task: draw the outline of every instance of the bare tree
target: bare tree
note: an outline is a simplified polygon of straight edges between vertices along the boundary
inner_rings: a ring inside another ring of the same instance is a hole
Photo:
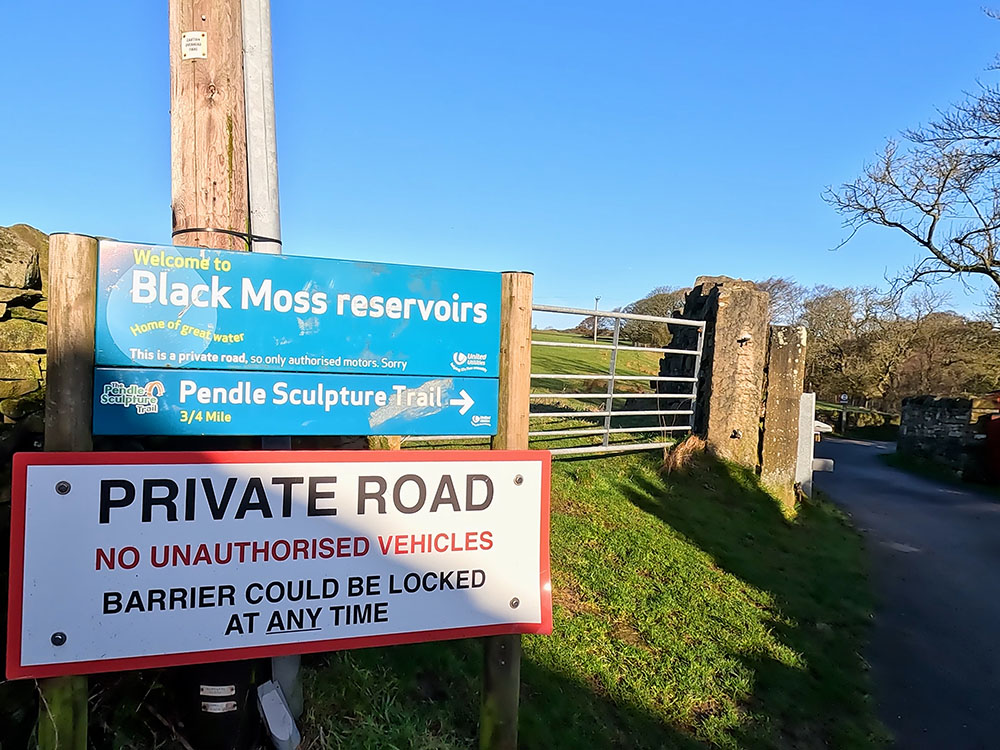
[[[657,287],[645,297],[622,308],[626,313],[659,317],[669,317],[684,307],[684,298],[689,289],[683,288]],[[659,347],[666,347],[672,338],[666,324],[651,321],[631,320],[625,319],[622,324],[621,333],[635,344],[643,344]]]
[[[996,389],[1000,383],[1000,332],[984,321],[970,320],[946,309],[947,298],[931,289],[905,296],[881,294],[870,288],[833,289],[820,287],[811,291],[805,301],[801,321],[810,328],[810,345],[807,351],[807,377],[822,399],[830,399],[843,391],[870,400],[879,408],[895,410],[904,396],[926,394],[947,396],[970,395]]]
[[[1000,290],[990,296],[984,307],[982,315],[983,320],[990,324],[996,330],[1000,331]]]
[[[678,300],[681,307],[683,306],[684,297],[690,289],[666,285],[662,285],[654,288],[648,292],[645,298],[649,298],[656,295],[665,294],[672,295]]]
[[[614,324],[614,318],[603,316],[597,316],[598,326],[597,332],[598,336],[605,336],[609,335],[613,332]],[[593,336],[595,318],[591,315],[581,320],[579,324],[572,330],[589,336]],[[613,312],[619,312],[622,308],[614,308]]]
[[[939,126],[933,124],[922,132],[908,134],[909,147],[904,149],[896,142],[889,142],[876,161],[866,167],[862,176],[834,191],[827,191],[826,198],[841,214],[853,234],[864,225],[871,224],[893,228],[908,236],[921,248],[923,256],[902,272],[897,280],[903,286],[947,276],[979,275],[989,278],[1000,288],[1000,264],[997,259],[1000,239],[1000,190],[997,158],[963,143],[950,143],[933,136]]]
[[[882,398],[895,387],[899,366],[911,352],[916,335],[915,323],[921,313],[908,317],[902,300],[897,296],[879,294],[875,289],[865,287],[838,289],[820,287],[814,290],[805,302],[801,321],[810,329],[810,346],[807,352],[807,373],[811,384],[827,397],[843,391],[868,398]],[[937,305],[937,298],[927,294],[927,305]]]
[[[847,241],[862,227],[868,224],[892,228],[912,239],[921,250],[921,258],[899,275],[897,288],[948,276],[989,278],[1000,289],[1000,87],[982,86],[925,126],[905,131],[901,141],[890,141],[858,179],[826,192],[825,199],[844,217],[845,225],[852,231]],[[1000,18],[994,11],[985,11],[992,19]],[[991,69],[1000,69],[1000,57]]]
[[[800,318],[803,312],[803,303],[806,297],[806,289],[792,279],[780,277],[771,277],[762,281],[753,282],[757,288],[769,294],[769,303],[770,321],[775,324],[784,325],[793,325]]]

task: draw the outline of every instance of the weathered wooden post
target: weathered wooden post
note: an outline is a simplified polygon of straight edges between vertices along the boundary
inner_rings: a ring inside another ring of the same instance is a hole
[[[499,400],[496,435],[491,443],[494,450],[528,449],[530,376],[531,360],[531,315],[533,274],[525,272],[503,273],[501,292],[501,330],[499,372]],[[517,722],[519,695],[521,648],[521,636],[516,634],[484,638],[484,657],[480,723],[480,750],[512,750],[517,747]]]
[[[52,234],[50,238],[50,294],[47,351],[47,382],[45,408],[45,451],[92,451],[91,427],[97,264],[97,239],[75,234]],[[38,731],[38,750],[87,750],[88,682],[86,676],[67,676],[39,680],[40,701]]]

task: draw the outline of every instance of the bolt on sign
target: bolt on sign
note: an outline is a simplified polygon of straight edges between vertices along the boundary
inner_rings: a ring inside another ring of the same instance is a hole
[[[415,453],[251,451],[245,452],[32,453],[15,455],[13,467],[12,535],[7,658],[8,678],[36,678],[513,633],[552,632],[548,539],[550,456],[542,451],[442,451]]]
[[[94,434],[261,434],[262,411],[271,434],[495,435],[498,391],[501,274],[497,273],[101,241],[99,250],[94,409]]]

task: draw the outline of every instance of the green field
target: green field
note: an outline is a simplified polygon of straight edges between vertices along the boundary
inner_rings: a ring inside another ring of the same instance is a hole
[[[577,374],[596,373],[607,374],[610,366],[610,350],[604,350],[541,346],[532,346],[532,373]],[[629,376],[642,375],[655,376],[658,372],[658,363],[661,355],[654,352],[620,351],[616,363],[616,374]],[[566,381],[541,379],[533,381],[533,390],[556,392],[605,392],[607,381]],[[531,335],[534,341],[587,344],[592,342],[591,338],[573,333],[534,330]],[[629,392],[650,391],[649,383],[644,381],[620,381],[616,386],[616,391]],[[610,340],[601,338],[598,344],[610,344]]]

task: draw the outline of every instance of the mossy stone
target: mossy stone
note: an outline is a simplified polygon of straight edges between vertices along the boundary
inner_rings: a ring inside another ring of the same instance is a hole
[[[22,396],[37,390],[39,386],[39,381],[35,379],[23,379],[21,380],[0,380],[0,399],[4,399]]]
[[[14,318],[0,321],[0,351],[7,352],[21,352],[45,350],[47,343],[47,332],[46,325],[38,322]]]
[[[29,414],[39,411],[44,408],[45,398],[45,389],[41,388],[25,395],[6,399],[0,401],[0,414],[12,419],[20,419]]]
[[[0,351],[0,380],[40,379],[44,364],[39,360],[45,360],[44,356],[22,353]]]
[[[47,323],[47,312],[24,307],[10,307],[9,310],[11,318],[21,319],[43,323]]]

